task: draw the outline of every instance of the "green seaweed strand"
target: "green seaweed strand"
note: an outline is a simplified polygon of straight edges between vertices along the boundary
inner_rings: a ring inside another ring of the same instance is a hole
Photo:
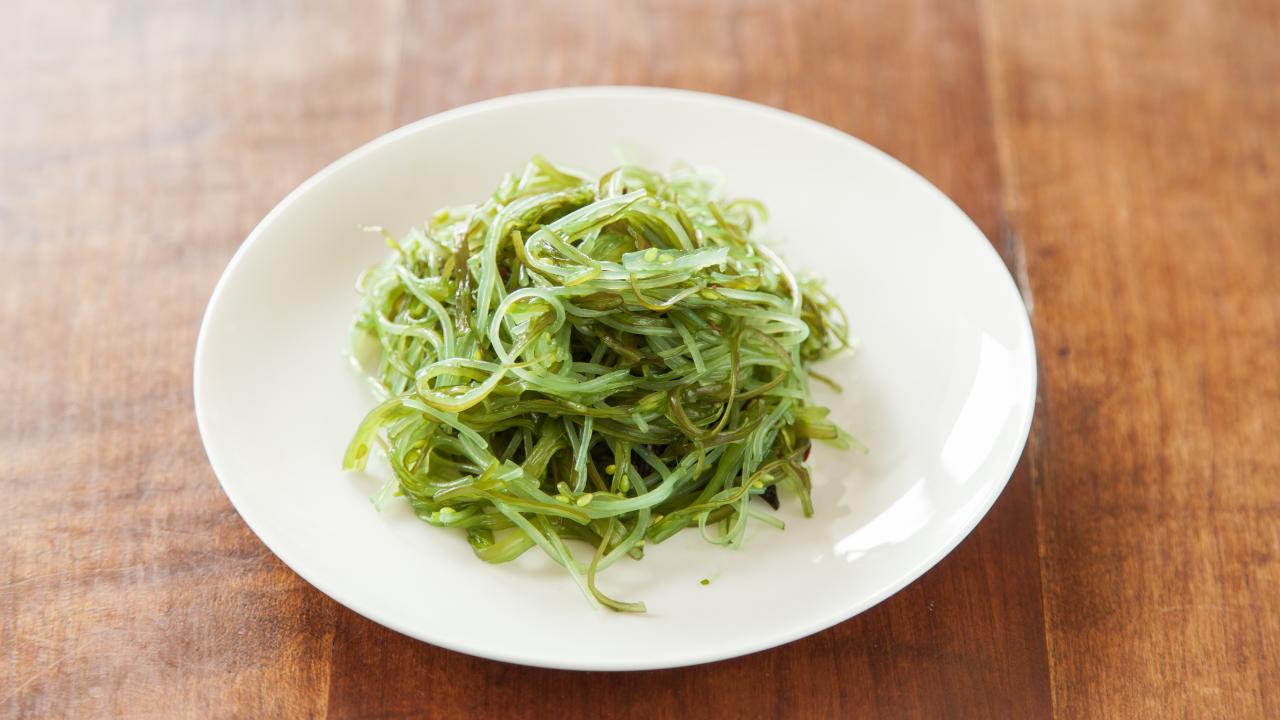
[[[644,612],[644,603],[616,601],[596,587],[597,575],[624,556],[640,560],[646,546],[693,526],[711,543],[738,547],[752,519],[781,528],[782,522],[747,507],[753,496],[777,503],[777,485],[797,496],[806,515],[813,511],[805,459],[815,438],[848,448],[853,442],[808,400],[809,366],[850,346],[847,319],[832,296],[813,280],[799,281],[772,251],[755,239],[765,208],[754,201],[725,199],[708,176],[684,167],[666,176],[634,166],[619,167],[595,179],[535,157],[521,173],[507,176],[488,200],[480,205],[443,209],[399,240],[377,227],[393,251],[385,262],[364,272],[357,285],[362,299],[354,321],[352,358],[384,400],[361,422],[343,458],[344,469],[363,469],[375,444],[384,449],[401,494],[425,523],[463,532],[479,558],[504,563],[537,546],[570,573],[591,602],[619,611]],[[569,545],[577,541],[594,547],[589,563],[575,558]]]

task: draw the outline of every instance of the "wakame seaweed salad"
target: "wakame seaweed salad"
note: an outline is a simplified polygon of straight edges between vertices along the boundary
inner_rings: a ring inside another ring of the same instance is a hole
[[[816,282],[799,282],[775,254],[753,236],[766,210],[756,201],[723,198],[711,177],[688,167],[663,175],[627,164],[594,179],[535,157],[521,173],[508,175],[483,204],[442,209],[401,239],[381,230],[393,253],[358,280],[361,302],[354,323],[352,357],[383,400],[359,426],[343,460],[345,469],[363,469],[374,444],[383,449],[395,474],[387,489],[405,497],[423,522],[464,532],[477,556],[488,562],[506,562],[537,546],[567,570],[590,598],[618,611],[644,611],[643,602],[619,602],[597,589],[597,574],[625,556],[640,560],[646,547],[692,527],[711,543],[738,546],[751,519],[782,527],[767,508],[789,492],[811,516],[810,479],[805,463],[812,440],[825,440],[846,448],[851,442],[809,398],[808,377],[828,382],[809,367],[849,345],[847,321],[837,304]],[[589,562],[576,560],[567,545],[574,540],[596,548]]]

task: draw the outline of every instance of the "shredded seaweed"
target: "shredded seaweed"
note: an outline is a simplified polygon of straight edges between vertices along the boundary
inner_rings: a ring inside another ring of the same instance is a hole
[[[374,444],[384,449],[399,489],[423,522],[464,532],[478,558],[504,563],[537,546],[566,569],[590,601],[620,611],[644,611],[644,603],[615,601],[596,587],[597,574],[624,556],[640,560],[646,547],[691,526],[712,543],[739,546],[750,519],[781,527],[780,521],[748,508],[752,496],[777,509],[779,486],[797,496],[806,517],[813,512],[806,461],[812,439],[848,448],[852,442],[808,396],[809,366],[849,346],[847,319],[833,298],[816,281],[799,281],[755,235],[766,214],[759,202],[725,199],[709,176],[684,167],[665,176],[628,164],[595,179],[535,157],[521,173],[508,175],[483,204],[439,209],[425,224],[398,239],[377,227],[393,252],[358,280],[361,302],[353,325],[352,358],[383,401],[361,422],[343,460],[345,469],[364,469]],[[595,548],[589,563],[575,559],[568,545],[577,540]]]

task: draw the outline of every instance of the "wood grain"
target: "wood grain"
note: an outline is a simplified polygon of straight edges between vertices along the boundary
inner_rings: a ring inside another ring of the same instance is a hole
[[[1011,217],[1024,243],[1036,307],[1034,324],[1044,368],[1034,454],[1035,484],[1055,706],[1065,717],[1280,717],[1280,455],[1272,435],[1280,420],[1280,181],[1280,9],[1273,3],[1178,2],[991,7],[988,15],[1004,171]]]
[[[26,0],[0,4],[0,583],[0,714],[13,717],[825,717],[1280,717],[1280,451],[1271,436],[1280,418],[1280,9],[1268,2],[1062,0],[1020,3],[911,0],[767,2],[437,2],[49,3]],[[191,357],[200,314],[222,267],[250,228],[287,191],[338,155],[402,123],[471,101],[534,88],[602,83],[669,85],[735,95],[796,111],[860,136],[908,163],[953,197],[995,243],[1030,298],[1040,351],[1041,393],[1029,451],[1002,497],[978,529],[932,572],[879,606],[826,632],[768,652],[697,668],[628,675],[545,671],[470,658],[404,638],[337,606],[284,567],[247,529],[221,493],[203,455],[191,410]]]

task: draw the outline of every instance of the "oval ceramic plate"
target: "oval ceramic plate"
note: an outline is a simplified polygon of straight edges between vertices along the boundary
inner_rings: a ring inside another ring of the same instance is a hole
[[[250,527],[282,560],[326,594],[374,621],[433,644],[476,655],[531,665],[592,670],[648,669],[702,663],[769,648],[827,628],[885,599],[934,565],[973,529],[1002,490],[1023,449],[1034,403],[1035,355],[1029,320],[1014,282],[984,236],[947,197],[905,166],[854,138],[810,120],[743,101],[676,90],[585,87],[506,97],[446,112],[394,131],[345,156],[301,185],[265,217],[233,258],[210,299],[196,349],[194,383],[196,413],[208,456],[224,490]],[[822,367],[847,388],[843,394],[814,390],[836,419],[872,449],[867,456],[820,447],[811,455],[816,515],[806,520],[784,492],[785,532],[754,522],[742,550],[716,548],[688,531],[606,571],[599,584],[614,597],[645,600],[650,612],[632,616],[592,609],[563,571],[534,551],[505,566],[476,560],[462,535],[425,526],[396,498],[377,512],[369,501],[387,470],[345,474],[339,467],[345,444],[373,400],[344,357],[357,274],[387,253],[382,241],[357,229],[376,223],[401,233],[439,207],[481,200],[534,153],[585,171],[602,173],[623,158],[660,170],[684,161],[721,170],[729,193],[761,199],[772,213],[766,233],[792,268],[824,277],[848,313],[862,348]]]

